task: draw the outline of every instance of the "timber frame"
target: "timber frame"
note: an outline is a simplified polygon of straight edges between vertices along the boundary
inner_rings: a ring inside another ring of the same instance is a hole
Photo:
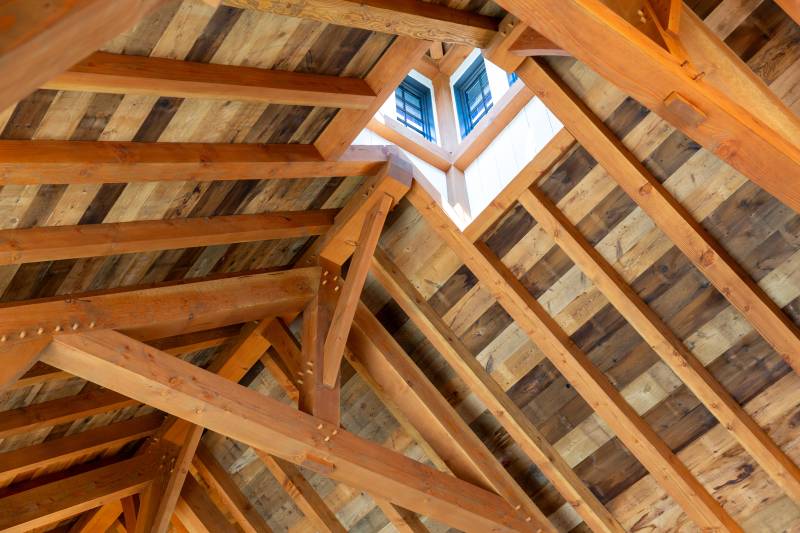
[[[0,187],[23,195],[56,190],[76,206],[87,191],[117,199],[131,182],[154,197],[173,185],[186,199],[211,198],[220,209],[163,208],[163,217],[143,218],[127,212],[66,216],[39,225],[35,214],[0,228],[0,278],[34,263],[69,266],[70,289],[0,304],[0,393],[13,395],[70,381],[84,384],[75,394],[0,411],[0,438],[4,442],[100,416],[108,422],[0,452],[0,531],[267,532],[274,529],[212,445],[215,438],[251,449],[251,462],[277,482],[314,531],[345,532],[347,520],[309,479],[308,472],[362,494],[398,532],[428,532],[438,523],[464,531],[523,532],[657,530],[688,520],[703,531],[745,532],[742,514],[717,492],[728,483],[708,478],[580,341],[511,256],[529,253],[499,246],[493,236],[510,220],[528,224],[539,259],[552,252],[577,272],[593,297],[618,315],[710,419],[716,440],[731,439],[792,510],[800,507],[800,473],[795,445],[775,432],[759,399],[734,394],[711,363],[644,293],[610,250],[585,228],[582,198],[554,199],[543,182],[580,151],[619,194],[718,295],[715,310],[728,304],[739,328],[761,338],[794,379],[800,372],[800,327],[765,284],[751,276],[739,255],[704,226],[681,192],[643,162],[639,147],[616,130],[554,59],[588,66],[636,100],[664,124],[723,162],[792,216],[800,212],[800,118],[724,43],[735,17],[744,20],[761,2],[726,17],[702,19],[679,0],[495,0],[478,13],[418,0],[228,0],[171,6],[165,0],[11,0],[0,5],[0,20],[11,21],[0,35],[0,114],[1,124],[32,121],[34,99],[94,92],[130,109],[152,104],[151,118],[184,101],[199,100],[213,113],[261,111],[247,126],[266,129],[283,120],[298,127],[292,136],[257,142],[237,131],[229,140],[188,142],[146,134],[147,120],[128,138],[3,138],[0,142]],[[454,315],[470,306],[494,311],[570,390],[603,434],[641,471],[640,483],[664,498],[650,509],[620,510],[588,480],[568,446],[549,437],[487,361],[478,355]],[[463,174],[534,97],[540,99],[564,126],[463,231],[449,217],[441,195],[406,153],[445,173],[448,201],[470,215]],[[299,40],[347,30],[347,67],[335,70],[333,54],[318,64],[308,49],[274,68],[228,64],[198,50],[241,21],[255,33],[256,21],[291,20]],[[474,48],[518,80],[465,139],[458,140],[449,79]],[[441,141],[435,145],[378,111],[412,68],[431,78]],[[145,40],[147,22],[167,28],[173,14],[180,25],[206,15],[208,25],[190,50],[135,54],[107,44],[122,34],[133,49]],[[382,444],[366,439],[347,411],[347,388],[355,375],[400,429]],[[120,274],[106,287],[79,278],[134,256],[128,271],[159,272],[158,253],[198,259],[170,276]],[[486,438],[484,424],[510,443],[553,493],[532,492]],[[406,257],[416,253],[472,283],[448,311],[445,274],[411,274]],[[284,208],[278,190],[312,182],[330,195],[301,209]],[[294,242],[290,261],[258,262],[266,241]],[[443,363],[430,373],[402,335],[430,346]],[[458,406],[439,374],[454,375],[470,400]],[[352,145],[365,128],[394,144],[386,147]],[[397,236],[401,225],[421,227],[423,250]],[[251,384],[263,370],[281,398],[269,397]],[[403,324],[393,330],[375,302],[382,298]],[[800,16],[792,1],[776,1],[787,24]],[[254,183],[280,183],[260,196]],[[228,262],[214,271],[199,259]],[[468,419],[474,408],[492,421]],[[299,119],[290,113],[313,108]]]

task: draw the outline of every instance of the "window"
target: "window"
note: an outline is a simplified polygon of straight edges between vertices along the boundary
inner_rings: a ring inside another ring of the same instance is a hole
[[[466,136],[492,107],[492,97],[489,85],[488,77],[483,57],[481,55],[467,70],[454,85],[454,91],[461,129],[462,138]]]
[[[396,90],[396,105],[398,121],[420,134],[430,141],[435,141],[435,132],[433,116],[431,91],[424,85],[411,77],[407,77]]]

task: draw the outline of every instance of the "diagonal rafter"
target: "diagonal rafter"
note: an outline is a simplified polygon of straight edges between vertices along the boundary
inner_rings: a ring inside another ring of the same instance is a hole
[[[590,245],[577,229],[538,188],[533,187],[520,197],[520,202],[570,258],[580,268],[681,380],[719,421],[721,425],[727,428],[742,446],[789,496],[796,501],[800,501],[800,470],[756,423],[658,316],[635,292],[597,250]]]
[[[505,265],[482,243],[474,244],[458,229],[418,182],[407,197],[436,232],[453,250],[519,326],[542,351],[559,371],[604,420],[631,452],[696,523],[702,527],[738,532],[742,530],[657,434],[632,408],[608,379],[588,358]]]
[[[796,372],[800,372],[800,331],[785,314],[733,259],[727,251],[691,216],[610,131],[551,70],[532,60],[526,60],[518,71],[521,79],[532,87],[585,148],[621,187],[719,291],[753,326],[773,347]]]
[[[594,531],[618,532],[625,531],[611,514],[580,479],[554,448],[487,372],[457,336],[391,260],[385,252],[379,249],[372,264],[372,273],[397,303],[473,392],[484,404],[527,455],[551,481],[564,498],[568,501]]]
[[[369,270],[369,265],[378,243],[385,220],[394,201],[392,197],[384,193],[372,208],[366,218],[359,237],[358,242],[349,267],[347,277],[342,286],[341,293],[336,304],[324,342],[322,358],[323,362],[323,384],[331,388],[337,380],[348,335]],[[339,287],[336,280],[332,280],[334,291],[338,292]],[[322,283],[326,282],[324,270]]]
[[[596,71],[746,176],[755,183],[796,211],[800,211],[800,143],[800,121],[733,52],[701,22],[692,11],[681,3],[680,24],[677,39],[686,56],[672,54],[639,30],[605,3],[593,0],[498,0],[500,5]]]

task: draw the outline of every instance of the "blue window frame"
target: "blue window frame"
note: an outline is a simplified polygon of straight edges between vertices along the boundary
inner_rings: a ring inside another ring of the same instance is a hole
[[[516,72],[512,72],[507,74],[509,86],[513,85],[513,84],[518,78],[518,74],[517,76]]]
[[[396,105],[398,121],[420,134],[430,141],[435,141],[435,131],[432,107],[431,91],[426,86],[409,76],[400,85],[396,90]]]
[[[454,91],[461,129],[462,139],[472,130],[482,117],[486,115],[493,105],[484,59],[480,55],[454,85]]]

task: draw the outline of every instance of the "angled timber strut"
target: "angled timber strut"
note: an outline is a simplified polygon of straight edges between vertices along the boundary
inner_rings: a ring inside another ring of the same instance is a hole
[[[800,190],[800,10],[792,0],[113,0],[7,0],[0,10],[0,532],[141,533],[459,531],[467,532],[800,531]]]

